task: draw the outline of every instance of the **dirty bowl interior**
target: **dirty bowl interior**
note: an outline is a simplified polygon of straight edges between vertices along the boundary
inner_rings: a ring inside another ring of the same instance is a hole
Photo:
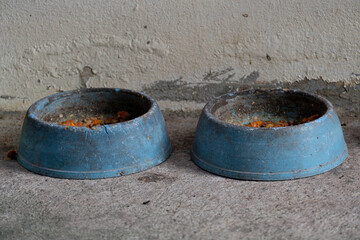
[[[281,180],[298,178],[310,176],[330,170],[343,162],[347,155],[347,150],[339,120],[330,102],[321,97],[294,90],[277,90],[254,90],[225,94],[210,101],[204,108],[198,123],[194,142],[191,152],[193,161],[202,168],[213,173],[233,178],[256,180]],[[243,126],[250,122],[259,120],[276,122],[280,120],[299,122],[303,119],[314,115],[318,116],[309,122],[292,126],[267,128],[258,128]]]
[[[297,121],[317,114],[319,118],[326,113],[327,109],[326,103],[311,95],[299,93],[295,94],[286,94],[285,92],[277,91],[273,91],[271,92],[255,92],[252,94],[234,94],[233,97],[225,98],[221,98],[209,109],[211,114],[216,118],[224,122],[236,125],[244,125],[257,120],[277,122],[280,120],[291,121]]]
[[[145,170],[162,162],[170,155],[171,148],[164,120],[160,110],[156,102],[145,94],[128,90],[108,89],[85,89],[60,93],[42,99],[32,105],[27,112],[22,129],[18,157],[20,164],[31,171],[41,174],[55,177],[85,179],[121,176]],[[92,128],[64,126],[58,124],[66,120],[73,120],[77,121],[92,117],[105,119],[116,116],[118,111],[126,111],[130,114],[127,121],[118,123],[96,126]]]
[[[127,111],[129,114],[129,120],[131,120],[141,116],[150,110],[152,103],[150,99],[138,93],[122,91],[117,92],[113,91],[97,91],[94,89],[91,91],[75,92],[70,95],[60,97],[57,95],[48,98],[44,101],[40,101],[36,104],[43,109],[40,111],[36,111],[36,118],[51,124],[55,124],[67,120],[72,119],[101,118],[105,119],[116,116],[118,111]],[[98,97],[100,93],[102,97]]]

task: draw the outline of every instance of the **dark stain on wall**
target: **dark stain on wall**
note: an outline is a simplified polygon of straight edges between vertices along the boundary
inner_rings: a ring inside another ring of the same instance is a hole
[[[24,100],[29,98],[27,97],[12,96],[10,96],[12,95],[0,95],[0,99],[11,100],[20,99]]]
[[[221,71],[215,72],[209,71],[209,73],[205,74],[201,82],[195,83],[191,83],[184,81],[182,77],[172,81],[159,81],[153,85],[142,90],[146,93],[158,99],[165,100],[179,101],[183,100],[199,102],[206,102],[215,96],[221,95],[221,94],[234,91],[238,88],[244,84],[249,84],[255,81],[259,77],[259,73],[255,71],[246,76],[244,76],[237,80],[235,80],[235,75],[232,68],[228,68]]]
[[[205,103],[214,97],[227,93],[237,91],[251,89],[281,88],[290,89],[296,89],[323,96],[329,100],[340,112],[355,114],[360,114],[360,84],[355,83],[346,85],[342,81],[334,82],[326,82],[320,77],[316,79],[310,79],[306,78],[300,81],[292,82],[280,82],[275,80],[270,82],[262,82],[258,81],[260,74],[256,71],[252,72],[248,75],[238,78],[235,76],[234,69],[230,67],[220,71],[210,71],[204,75],[202,80],[196,83],[184,81],[183,77],[170,81],[159,81],[152,85],[143,89],[143,91],[158,100],[187,101],[192,101],[200,103]]]

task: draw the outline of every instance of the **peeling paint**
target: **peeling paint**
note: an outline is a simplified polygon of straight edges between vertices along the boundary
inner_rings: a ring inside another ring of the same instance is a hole
[[[92,68],[88,66],[85,66],[82,71],[79,71],[80,75],[80,88],[87,88],[88,86],[88,82],[91,76],[92,77],[96,75]]]

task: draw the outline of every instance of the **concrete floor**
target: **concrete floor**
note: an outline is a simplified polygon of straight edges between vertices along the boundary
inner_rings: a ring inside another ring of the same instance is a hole
[[[0,239],[232,239],[360,239],[360,123],[358,118],[340,119],[347,125],[343,127],[349,150],[349,156],[342,165],[324,174],[299,180],[270,182],[240,181],[224,178],[206,172],[200,169],[190,160],[189,152],[198,118],[190,117],[186,118],[169,115],[166,119],[169,132],[174,148],[172,155],[166,162],[145,172],[117,178],[98,180],[71,180],[51,178],[34,174],[24,169],[15,161],[0,160]],[[17,145],[21,123],[24,113],[14,112],[0,112],[0,154],[4,157],[9,149]]]

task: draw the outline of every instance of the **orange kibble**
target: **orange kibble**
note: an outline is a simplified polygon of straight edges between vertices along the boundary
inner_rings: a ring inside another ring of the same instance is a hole
[[[264,121],[266,122],[258,121],[254,121],[247,124],[244,126],[253,127],[259,127],[263,128],[264,126],[265,128],[280,127],[293,126],[298,124],[305,123],[312,121],[318,118],[320,114],[316,114],[309,117],[305,118],[301,120],[287,121],[282,119],[275,123],[270,121]]]
[[[260,127],[262,123],[262,121],[254,121],[250,123],[245,126],[254,127]]]
[[[59,125],[68,126],[73,126],[74,122],[74,120],[65,120],[67,121],[60,122]]]
[[[305,118],[301,120],[301,123],[306,123],[314,120],[318,118],[319,116],[319,114],[314,114],[316,115],[313,115],[309,117]]]
[[[86,118],[82,121],[67,120],[59,123],[59,125],[67,126],[65,128],[65,131],[68,126],[77,127],[83,127],[92,128],[96,126],[107,124],[111,124],[125,121],[128,119],[129,115],[129,113],[125,111],[119,111],[118,113],[117,111],[117,116],[112,118],[108,118],[104,122],[103,117],[97,118]]]
[[[129,113],[126,111],[121,111],[117,112],[117,117],[120,118],[125,118],[129,116]]]
[[[109,118],[105,120],[105,124],[110,124],[117,123],[118,122],[118,118],[114,117],[116,118]]]

